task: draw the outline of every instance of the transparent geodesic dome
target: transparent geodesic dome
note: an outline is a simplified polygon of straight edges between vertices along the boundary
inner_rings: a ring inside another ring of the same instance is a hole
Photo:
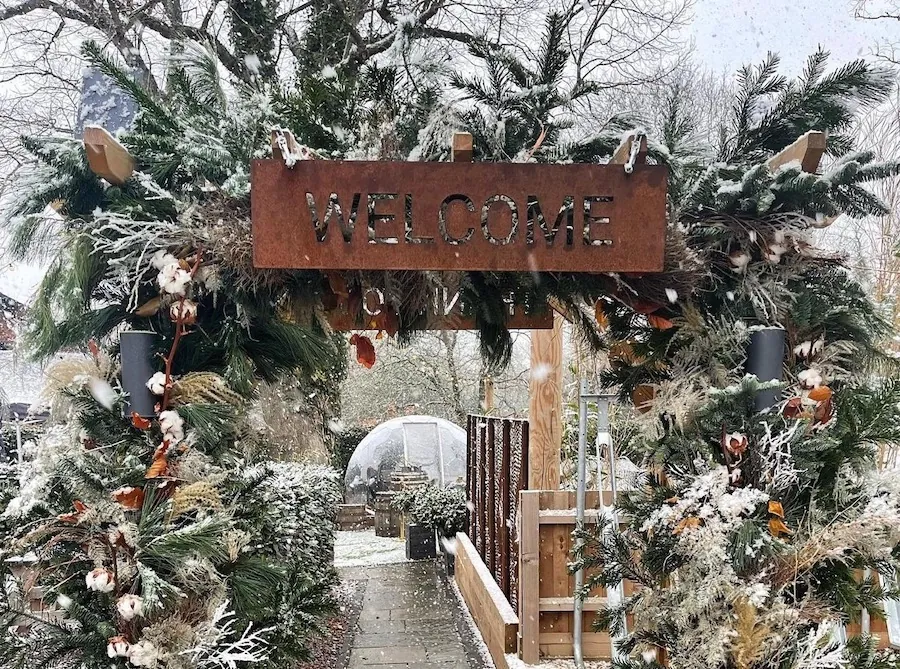
[[[445,419],[427,416],[404,416],[389,420],[376,426],[359,444],[350,459],[345,478],[345,497],[347,503],[373,503],[375,492],[389,490],[391,473],[402,467],[410,467],[423,471],[432,483],[446,487],[465,484],[467,451],[465,430]]]

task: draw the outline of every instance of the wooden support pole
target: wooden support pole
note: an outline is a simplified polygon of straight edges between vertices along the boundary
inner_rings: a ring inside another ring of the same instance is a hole
[[[114,185],[123,185],[133,174],[135,162],[127,150],[116,138],[103,128],[98,126],[85,126],[83,134],[83,141],[88,162],[90,169],[96,174]]]
[[[452,162],[472,162],[474,153],[474,142],[473,137],[470,133],[464,132],[458,132],[453,134],[451,152],[451,158]]]
[[[495,395],[494,382],[493,378],[489,376],[485,376],[483,379],[483,410],[486,415],[493,415],[495,407]]]
[[[819,131],[809,131],[771,158],[767,164],[770,170],[774,171],[779,167],[793,161],[799,161],[803,171],[814,174],[818,169],[820,161],[826,149],[826,137],[824,133]]]
[[[529,388],[529,465],[528,490],[557,490],[560,486],[560,466],[562,439],[563,317],[554,312],[554,325],[552,330],[531,331],[531,370]]]

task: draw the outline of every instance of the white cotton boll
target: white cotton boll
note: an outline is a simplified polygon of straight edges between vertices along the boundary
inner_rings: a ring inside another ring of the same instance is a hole
[[[668,300],[672,303],[677,302],[678,298],[678,294],[676,290],[669,288],[665,290]]]
[[[85,579],[87,588],[90,590],[105,593],[112,592],[115,587],[114,574],[105,568],[97,568],[87,574]]]
[[[107,654],[110,659],[118,657],[128,657],[130,648],[130,645],[123,636],[118,636],[108,639]]]
[[[155,372],[147,382],[146,385],[154,395],[163,395],[165,391],[166,380],[166,376],[164,372]]]
[[[333,66],[327,65],[321,71],[320,76],[324,79],[333,79],[337,78],[337,70]]]
[[[644,650],[641,654],[643,661],[648,664],[653,663],[657,658],[657,654],[655,649],[647,649],[649,650]]]
[[[161,290],[168,294],[180,296],[184,294],[187,284],[191,281],[191,277],[190,273],[182,268],[177,260],[165,265],[160,271],[158,275],[158,282]]]
[[[59,607],[65,610],[69,609],[73,602],[71,598],[61,593],[57,598],[56,602]]]
[[[184,438],[184,421],[177,411],[171,410],[160,412],[159,417],[160,428],[166,440],[176,443],[181,442]]]
[[[175,322],[181,321],[182,323],[190,325],[196,322],[198,311],[198,306],[196,302],[188,299],[183,299],[171,304],[169,314],[171,320]]]
[[[151,259],[151,263],[154,268],[160,271],[166,266],[173,263],[177,264],[177,260],[174,256],[163,249],[160,249],[155,252]]]
[[[816,388],[821,386],[824,382],[822,374],[814,368],[810,368],[800,372],[798,375],[798,379],[805,388]]]
[[[810,355],[813,345],[812,341],[806,341],[794,347],[793,351],[795,355],[799,357],[806,358]]]
[[[812,355],[818,354],[823,348],[825,343],[824,338],[820,338],[812,344],[811,351]]]
[[[152,668],[156,666],[159,659],[159,653],[153,644],[147,640],[143,640],[138,643],[131,646],[129,650],[128,659],[131,664],[135,666],[148,667]]]
[[[94,400],[106,409],[111,410],[115,403],[117,397],[116,393],[107,381],[92,376],[88,382],[89,391]]]
[[[143,599],[139,596],[130,594],[126,594],[118,599],[116,606],[117,611],[124,621],[130,621],[143,615]]]

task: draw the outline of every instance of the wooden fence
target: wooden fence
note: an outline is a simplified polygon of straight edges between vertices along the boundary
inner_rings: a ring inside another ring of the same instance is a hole
[[[526,664],[537,664],[542,658],[571,657],[573,649],[574,601],[574,575],[568,570],[573,544],[572,532],[575,525],[575,491],[526,491],[521,492],[520,513],[520,598],[518,607],[520,624],[520,656]],[[606,605],[606,593],[603,588],[596,588],[588,594],[583,606],[583,652],[586,659],[608,659],[612,656],[609,635],[604,632],[593,632],[592,625],[597,611]],[[600,492],[586,491],[586,523],[596,522]],[[625,582],[625,596],[632,594],[632,583]],[[606,502],[610,502],[609,493],[605,492]]]
[[[469,533],[476,550],[505,597],[515,609],[518,602],[518,571],[519,567],[518,544],[515,533],[519,494],[528,484],[528,421],[474,415],[468,415],[467,499],[470,503]]]

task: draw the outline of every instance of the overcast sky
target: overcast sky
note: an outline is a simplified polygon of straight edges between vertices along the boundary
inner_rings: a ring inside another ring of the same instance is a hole
[[[732,72],[745,63],[756,63],[762,60],[768,51],[776,51],[782,58],[784,74],[799,74],[808,55],[814,52],[820,43],[832,52],[831,63],[836,64],[870,54],[877,42],[891,40],[900,43],[900,22],[887,20],[869,21],[854,18],[852,0],[696,0],[693,30],[696,57],[710,68]]]

